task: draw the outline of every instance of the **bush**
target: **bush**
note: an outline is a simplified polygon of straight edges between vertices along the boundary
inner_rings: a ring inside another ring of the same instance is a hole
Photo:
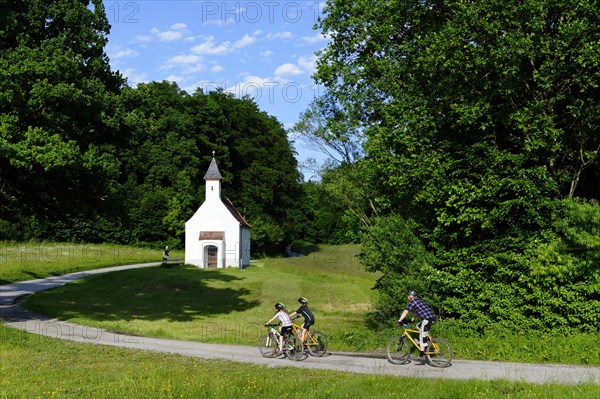
[[[596,201],[557,201],[550,207],[555,210],[548,228],[536,231],[514,230],[517,234],[495,237],[473,242],[468,246],[447,248],[435,247],[435,258],[431,248],[427,251],[417,235],[415,224],[397,215],[375,218],[372,227],[364,234],[361,260],[368,270],[384,273],[375,286],[379,291],[377,310],[371,318],[374,323],[384,322],[397,317],[404,307],[406,288],[416,288],[440,317],[453,319],[471,333],[483,333],[492,323],[508,330],[518,327],[530,331],[566,331],[575,326],[582,332],[598,332],[600,324],[600,207]]]

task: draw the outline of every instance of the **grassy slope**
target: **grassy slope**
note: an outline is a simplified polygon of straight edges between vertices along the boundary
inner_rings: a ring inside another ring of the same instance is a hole
[[[153,262],[160,262],[162,258],[162,249],[139,248],[110,244],[84,244],[33,242],[20,243],[0,241],[0,284],[29,280],[106,267],[131,264]],[[172,251],[172,256],[183,256],[182,251]]]
[[[333,247],[300,259],[275,259],[257,263],[245,271],[233,269],[209,271],[186,267],[154,268],[100,275],[35,295],[28,300],[30,306],[65,319],[104,325],[133,332],[215,342],[248,342],[254,344],[260,323],[272,315],[274,301],[285,301],[291,309],[298,295],[308,296],[319,319],[319,328],[327,332],[333,348],[366,346],[385,342],[393,331],[372,332],[362,326],[362,319],[374,293],[371,289],[375,277],[364,272],[354,259],[357,247]],[[210,361],[124,349],[81,344],[38,336],[0,326],[0,398],[76,397],[95,398],[182,397],[186,398],[275,397],[297,397],[300,391],[303,396],[316,398],[395,397],[426,398],[596,398],[597,385],[562,386],[556,385],[534,385],[501,381],[454,381],[398,378],[390,376],[365,376],[339,372],[278,368],[275,374],[272,368],[253,366],[223,361]],[[468,345],[476,354],[471,358],[486,357],[487,348],[500,347],[501,357],[512,342],[491,338]],[[40,274],[53,275],[75,267],[85,269],[113,265],[102,257],[93,264],[83,261],[75,266],[62,261],[60,270],[53,271],[47,266]],[[565,348],[564,339],[548,337],[543,343],[545,348]],[[452,341],[458,354],[469,353]],[[584,347],[593,350],[597,337]],[[21,269],[32,270],[27,262],[21,262]],[[10,275],[19,275],[18,267],[13,267]],[[131,264],[143,261],[137,257]]]
[[[291,259],[271,259],[255,263],[246,270],[233,269],[203,270],[188,266],[158,267],[97,275],[28,298],[23,305],[31,309],[64,320],[138,334],[197,341],[254,344],[263,332],[262,324],[274,315],[273,303],[280,302],[286,303],[290,312],[296,309],[298,296],[307,297],[318,321],[315,327],[330,336],[354,330],[361,325],[375,293],[372,289],[376,276],[365,272],[355,260],[356,246],[327,247],[306,257]]]
[[[253,345],[264,331],[260,325],[274,315],[274,302],[286,302],[289,311],[296,310],[298,296],[306,296],[317,319],[315,328],[324,332],[328,337],[330,350],[365,351],[382,351],[389,338],[397,334],[397,329],[383,327],[376,332],[364,325],[364,317],[376,292],[372,289],[376,276],[365,272],[354,257],[358,250],[356,246],[325,247],[305,257],[294,259],[268,259],[255,263],[246,270],[233,269],[204,270],[186,266],[148,268],[98,275],[32,296],[24,302],[24,306],[44,314],[68,321],[136,334],[185,340]],[[490,360],[583,364],[600,364],[600,335],[575,333],[568,336],[514,330],[506,331],[490,326],[484,337],[465,337],[462,331],[449,323],[439,322],[431,332],[446,338],[451,342],[457,358]]]

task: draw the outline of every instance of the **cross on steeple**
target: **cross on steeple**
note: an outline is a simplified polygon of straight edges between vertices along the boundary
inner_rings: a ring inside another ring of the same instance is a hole
[[[213,149],[212,153],[212,157],[215,158],[215,152]]]

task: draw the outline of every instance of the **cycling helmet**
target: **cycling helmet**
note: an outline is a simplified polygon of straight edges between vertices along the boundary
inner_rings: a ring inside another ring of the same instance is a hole
[[[285,309],[285,305],[283,303],[279,303],[279,302],[274,305],[277,310]]]
[[[407,293],[407,295],[417,296],[417,291],[415,290],[409,290]]]
[[[305,305],[309,302],[308,301],[306,298],[302,297],[301,296],[298,300],[299,303]]]

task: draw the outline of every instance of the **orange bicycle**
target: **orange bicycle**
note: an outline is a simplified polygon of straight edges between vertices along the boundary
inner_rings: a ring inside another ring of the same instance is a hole
[[[418,343],[419,335],[419,329],[410,329],[408,324],[403,324],[403,334],[399,336],[392,338],[389,342],[386,349],[388,360],[394,364],[408,364],[413,357],[411,355],[413,351],[420,352],[420,347]],[[427,338],[425,351],[423,353],[424,358],[428,364],[434,367],[449,367],[453,358],[453,351],[449,343],[445,339],[439,338],[432,338],[429,335]]]

